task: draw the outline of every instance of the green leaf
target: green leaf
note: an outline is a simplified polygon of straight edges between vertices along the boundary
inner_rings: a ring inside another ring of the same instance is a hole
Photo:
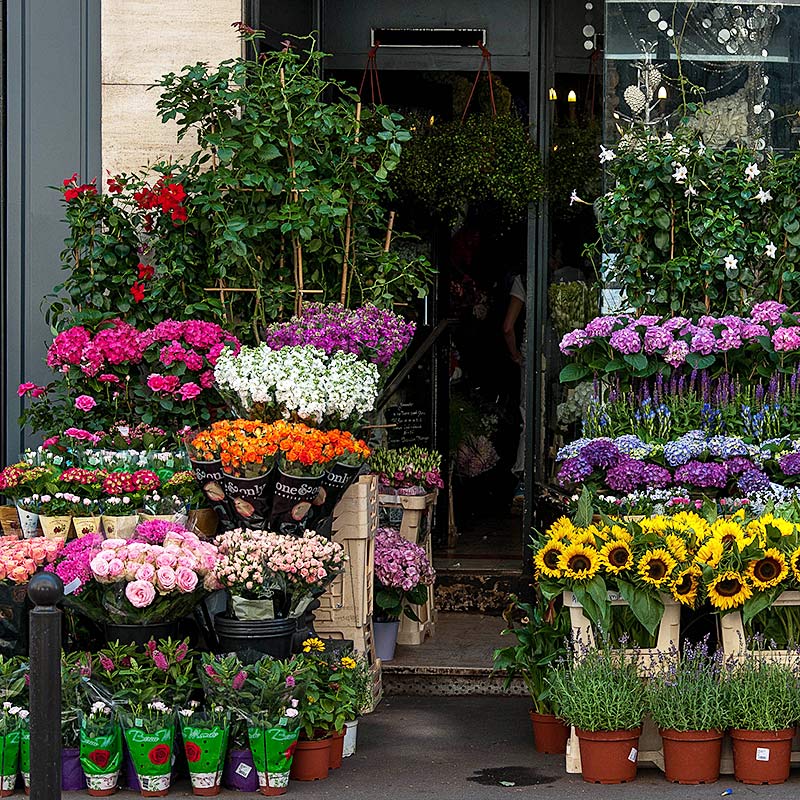
[[[617,584],[620,594],[627,603],[635,617],[646,629],[651,635],[655,634],[663,616],[664,610],[663,602],[655,593],[641,589],[626,581],[617,578]]]
[[[587,376],[590,372],[589,368],[583,365],[577,364],[567,364],[561,371],[559,377],[560,382],[564,383],[576,381],[580,380]]]
[[[660,207],[653,212],[653,220],[656,226],[664,231],[668,231],[670,228],[672,223],[672,219],[669,213],[664,208]]]
[[[648,365],[648,360],[646,356],[640,352],[636,354],[625,354],[624,357],[625,362],[631,366],[636,370],[640,371],[646,369]]]
[[[587,527],[591,524],[593,515],[592,494],[587,486],[583,486],[578,502],[576,512],[574,518],[574,523],[576,527]]]
[[[715,357],[712,355],[702,355],[695,353],[689,353],[686,358],[686,362],[695,369],[704,369],[713,365],[715,361]]]
[[[743,605],[743,623],[748,624],[758,614],[771,606],[779,594],[783,591],[782,587],[777,587],[770,591],[766,591],[758,592],[751,596]]]
[[[660,250],[665,251],[669,249],[671,241],[669,231],[659,230],[654,233],[654,240],[656,247]]]

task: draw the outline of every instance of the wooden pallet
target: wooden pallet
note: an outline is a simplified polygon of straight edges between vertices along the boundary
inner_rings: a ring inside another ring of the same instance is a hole
[[[667,653],[673,644],[678,646],[680,634],[680,606],[671,596],[661,595],[665,608],[659,628],[655,647],[626,651],[626,656],[635,657],[637,653],[641,663],[648,665],[650,658],[660,653]],[[573,592],[564,591],[563,596],[564,606],[569,609],[573,638],[584,645],[594,646],[595,640],[593,627]],[[648,763],[664,770],[663,752],[660,735],[653,722],[646,718],[640,740],[638,758],[639,764]],[[582,771],[579,741],[572,726],[566,754],[566,772],[572,774],[578,774]],[[627,602],[615,593],[610,592],[609,597],[613,606],[628,606]]]

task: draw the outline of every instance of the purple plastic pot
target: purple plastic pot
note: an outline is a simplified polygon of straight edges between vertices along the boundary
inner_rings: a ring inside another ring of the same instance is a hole
[[[86,789],[86,781],[80,761],[80,752],[78,748],[62,748],[62,791],[82,791]]]
[[[120,779],[120,786],[125,787],[131,791],[136,792],[140,792],[140,786],[136,770],[128,749],[127,745],[123,745],[123,756],[122,769]]]
[[[225,762],[222,781],[225,787],[236,791],[249,792],[259,792],[258,776],[254,766],[251,749],[239,750],[234,749],[229,752]]]

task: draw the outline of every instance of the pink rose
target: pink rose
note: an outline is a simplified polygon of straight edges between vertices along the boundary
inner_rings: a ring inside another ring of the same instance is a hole
[[[84,412],[89,412],[98,404],[90,395],[79,395],[75,401],[75,408]]]
[[[135,574],[136,580],[141,581],[153,582],[155,575],[155,570],[153,566],[149,564],[142,564],[137,570]]]
[[[58,443],[60,437],[56,435],[48,438],[43,441],[43,447],[48,448]]]
[[[201,388],[196,383],[188,382],[181,386],[179,392],[182,400],[187,401],[196,397],[201,393]]]
[[[179,567],[175,574],[179,591],[185,593],[189,593],[195,590],[198,582],[198,578],[195,572],[185,567]]]
[[[170,566],[161,566],[156,571],[156,579],[160,589],[166,592],[172,591],[176,585],[176,573]]]
[[[166,552],[161,552],[156,558],[156,565],[159,567],[167,567],[171,568],[175,566],[177,562],[176,556],[172,553]]]
[[[36,384],[32,382],[24,382],[19,385],[17,391],[18,397],[23,397],[34,389],[36,388]]]
[[[150,605],[155,598],[156,594],[155,589],[151,583],[146,581],[138,580],[128,584],[125,591],[126,596],[130,603],[136,608],[144,608]]]
[[[122,575],[124,568],[124,564],[122,560],[118,558],[115,558],[108,562],[107,569],[108,578],[117,578]]]
[[[108,563],[102,556],[98,555],[90,562],[90,567],[94,575],[99,578],[105,578],[108,574]]]

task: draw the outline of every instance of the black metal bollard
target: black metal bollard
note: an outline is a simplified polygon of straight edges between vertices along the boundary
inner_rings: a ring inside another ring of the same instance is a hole
[[[36,575],[29,581],[28,596],[35,606],[30,613],[30,766],[31,770],[30,787],[30,800],[56,800],[61,797],[62,762],[61,753],[61,612],[57,605],[64,596],[63,583],[56,574],[44,572]]]

